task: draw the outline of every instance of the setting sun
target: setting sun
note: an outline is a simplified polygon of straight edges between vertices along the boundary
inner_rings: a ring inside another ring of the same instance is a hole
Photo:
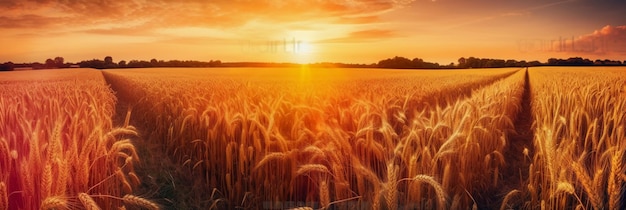
[[[305,64],[310,63],[315,61],[315,56],[314,49],[312,45],[306,42],[298,42],[297,45],[296,50],[294,53],[295,60],[294,62],[301,64]]]
[[[418,1],[411,0],[351,1],[276,1],[264,0],[252,5],[244,2],[198,1],[168,1],[157,4],[145,1],[111,2],[105,6],[82,1],[70,3],[47,1],[18,0],[0,4],[2,9],[0,43],[4,50],[0,54],[3,61],[21,62],[42,61],[49,57],[63,56],[67,61],[74,62],[109,56],[122,60],[143,59],[178,59],[271,62],[293,62],[295,56],[276,52],[284,49],[267,47],[271,45],[289,45],[287,50],[293,52],[293,41],[297,46],[296,53],[308,54],[306,59],[297,54],[296,62],[332,62],[369,63],[393,56],[417,57],[443,64],[457,62],[459,58],[467,56],[546,61],[549,57],[588,57],[592,59],[623,59],[626,44],[622,35],[626,33],[624,18],[626,8],[622,1],[598,1],[548,0],[510,1],[494,3],[469,2],[458,0]],[[580,16],[581,13],[600,15]],[[57,49],[63,49],[62,55]]]

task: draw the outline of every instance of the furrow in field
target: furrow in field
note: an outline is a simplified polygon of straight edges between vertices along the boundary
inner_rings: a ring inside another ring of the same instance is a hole
[[[519,71],[514,74],[481,89],[475,90],[469,98],[459,100],[447,107],[434,111],[435,115],[428,118],[430,122],[423,127],[432,128],[435,138],[427,138],[434,155],[432,165],[426,164],[416,168],[433,168],[433,171],[422,171],[415,174],[429,173],[436,176],[441,182],[443,188],[449,195],[450,203],[449,208],[489,208],[499,199],[497,192],[507,181],[503,175],[509,163],[505,153],[511,146],[507,137],[515,128],[514,123],[521,109],[521,104],[524,91],[524,71]],[[425,151],[417,152],[418,156],[430,153]]]
[[[626,80],[623,73],[624,68],[554,67],[533,68],[528,75],[531,86],[534,140],[533,139],[534,153],[529,157],[531,164],[528,169],[529,177],[524,181],[526,185],[520,186],[518,196],[525,199],[521,202],[511,202],[506,205],[514,208],[581,209],[623,209],[625,205],[623,200],[624,196],[625,152],[624,148],[626,120],[626,103],[624,99]]]
[[[505,195],[513,189],[518,188],[524,184],[524,180],[528,179],[528,169],[534,150],[532,140],[533,142],[534,132],[532,128],[533,118],[531,108],[531,103],[530,84],[528,71],[526,69],[524,79],[524,91],[521,97],[520,109],[515,119],[515,129],[507,134],[508,146],[504,151],[504,157],[507,163],[502,171],[503,180],[506,180],[506,184],[501,187],[498,191],[498,197],[494,196],[496,199],[489,202],[489,203],[493,204],[488,208],[493,209],[500,207],[500,203]]]

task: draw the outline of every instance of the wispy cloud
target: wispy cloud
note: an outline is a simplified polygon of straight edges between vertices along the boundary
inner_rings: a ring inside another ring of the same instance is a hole
[[[379,16],[371,15],[370,16],[366,16],[348,17],[341,17],[336,20],[336,23],[343,24],[367,24],[379,22],[380,20]]]
[[[378,15],[410,3],[412,0],[399,1],[395,0],[323,0],[313,1],[291,0],[261,0],[257,1],[243,0],[217,0],[209,1],[193,0],[189,1],[169,0],[144,1],[140,0],[130,1],[104,0],[97,1],[87,0],[58,1],[48,0],[17,0],[15,1],[0,1],[0,8],[3,12],[0,16],[0,26],[19,28],[44,28],[57,26],[53,23],[61,23],[67,26],[97,26],[104,29],[119,27],[118,25],[126,25],[133,21],[142,20],[143,24],[154,28],[163,27],[179,27],[192,26],[215,27],[236,27],[245,24],[249,21],[258,21],[288,23],[298,21],[320,19],[335,19],[336,22],[344,24],[358,24],[376,22]]]
[[[568,3],[574,2],[579,0],[560,0],[562,1],[551,2],[538,5],[526,8],[520,9],[514,9],[510,11],[506,12],[498,12],[480,17],[473,19],[468,20],[455,24],[446,27],[447,29],[456,28],[463,26],[471,25],[481,23],[492,20],[505,17],[519,16],[523,16],[527,15],[532,14],[533,11],[549,8]]]
[[[372,30],[364,30],[351,32],[347,36],[343,37],[329,39],[321,40],[315,43],[351,43],[368,42],[377,41],[394,37],[398,36],[394,31],[390,30],[370,29]]]

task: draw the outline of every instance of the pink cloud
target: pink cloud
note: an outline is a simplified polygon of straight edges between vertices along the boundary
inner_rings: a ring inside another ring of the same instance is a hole
[[[608,25],[598,30],[596,30],[590,34],[583,35],[575,39],[573,43],[573,50],[576,51],[586,52],[590,54],[619,54],[626,55],[626,25],[622,26],[614,26]],[[572,42],[570,39],[566,44],[570,47],[572,46]]]

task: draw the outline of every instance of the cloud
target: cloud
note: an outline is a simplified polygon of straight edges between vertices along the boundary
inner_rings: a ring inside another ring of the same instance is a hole
[[[184,1],[174,0],[133,0],[129,1],[107,0],[94,1],[90,0],[68,0],[64,1],[42,0],[23,0],[7,1],[1,0],[0,5],[0,26],[5,26],[19,28],[39,28],[54,27],[57,22],[74,27],[98,27],[102,29],[114,28],[120,25],[134,25],[138,21],[153,28],[197,26],[208,27],[235,27],[243,25],[250,21],[258,21],[283,23],[307,21],[319,19],[330,19],[341,24],[359,24],[375,22],[378,15],[409,4],[414,0],[318,0],[314,1],[302,0],[215,0],[211,1],[195,0]]]
[[[378,16],[372,15],[371,16],[367,16],[349,17],[342,17],[337,19],[336,23],[343,24],[366,24],[375,23],[380,21],[380,19]]]
[[[456,28],[464,26],[473,25],[490,21],[500,18],[530,16],[534,11],[546,9],[553,7],[560,6],[563,4],[571,3],[579,0],[561,0],[555,2],[543,3],[544,1],[537,1],[542,3],[534,6],[520,9],[521,8],[516,8],[506,12],[494,11],[490,11],[486,12],[486,14],[473,19],[465,20],[461,22],[444,27],[444,28],[449,29]]]
[[[614,26],[609,25],[597,30],[590,34],[583,35],[575,39],[572,46],[572,41],[570,40],[564,42],[566,50],[570,49],[574,51],[582,52],[592,54],[598,54],[602,55],[607,54],[615,54],[626,55],[626,25],[620,26]]]
[[[143,36],[151,34],[153,34],[152,30],[148,29],[144,27],[111,27],[113,28],[109,28],[101,29],[102,28],[94,29],[89,29],[81,31],[81,32],[90,34],[105,35],[131,36]]]
[[[53,17],[48,17],[37,15],[31,14],[24,15],[16,17],[10,17],[0,16],[0,28],[33,28],[45,26],[45,27],[50,26],[54,26],[58,24],[59,18]]]
[[[364,30],[351,32],[347,36],[343,37],[323,40],[316,42],[317,43],[350,43],[367,42],[371,42],[386,39],[397,36],[394,31],[390,30],[370,29],[372,30]]]

